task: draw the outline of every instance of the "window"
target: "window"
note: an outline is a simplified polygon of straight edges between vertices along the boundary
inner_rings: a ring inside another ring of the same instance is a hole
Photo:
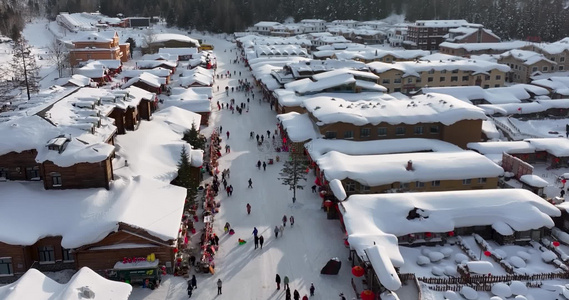
[[[551,61],[555,61],[555,57],[551,57],[550,59]]]
[[[56,172],[53,172],[50,174],[52,178],[52,185],[55,186],[61,186],[62,184],[61,174]]]
[[[325,134],[325,138],[330,139],[335,139],[337,137],[337,133],[334,131],[327,131]]]
[[[451,77],[450,81],[453,82],[457,82],[458,80],[458,76],[451,76]]]
[[[434,125],[430,127],[430,133],[433,134],[439,134],[439,126],[435,125]]]
[[[71,249],[68,249],[62,248],[62,253],[63,261],[74,261],[74,256]]]
[[[353,131],[345,131],[344,134],[344,139],[353,139]]]
[[[415,187],[417,188],[421,188],[425,186],[425,183],[424,182],[416,181],[415,183]]]
[[[463,181],[463,185],[470,185],[471,183],[471,179],[464,179]]]
[[[412,83],[412,78],[408,78],[407,81],[407,83]]]
[[[487,178],[478,178],[478,183],[481,184],[485,184],[487,182]]]
[[[446,79],[445,77],[440,77],[440,82],[444,82]]]
[[[428,74],[434,74],[435,70],[434,72],[434,69],[432,69],[428,71]]]
[[[560,71],[564,70],[564,66],[559,66],[558,69]]]
[[[538,67],[533,67],[532,70],[532,72],[534,72],[538,71]]]
[[[501,80],[501,75],[496,75],[495,79],[496,77],[496,80]]]
[[[394,78],[394,83],[401,83],[401,78],[396,78],[395,80]]]
[[[433,77],[428,77],[428,82],[432,82],[433,81]]]
[[[490,78],[490,75],[485,75],[485,80],[490,80],[491,76]]]
[[[423,126],[415,126],[414,129],[414,134],[417,135],[422,135],[423,133]]]
[[[396,127],[396,135],[405,135],[405,127]]]
[[[360,131],[360,137],[369,137],[371,132],[370,128],[361,128]]]
[[[39,166],[36,166],[32,167],[26,167],[26,178],[29,179],[39,179],[40,176],[39,171]]]
[[[13,273],[12,263],[12,259],[8,257],[4,257],[6,258],[0,258],[0,275],[12,275]]]
[[[431,184],[433,187],[439,187],[440,185],[440,181],[438,180],[434,181],[432,181]]]
[[[462,76],[462,81],[469,81],[469,76]]]
[[[440,72],[441,74],[445,74],[446,72],[446,70],[441,70]]]
[[[402,183],[400,186],[400,188],[407,189],[409,189],[409,183]]]
[[[354,182],[350,182],[346,183],[346,191],[351,192],[355,192],[355,188],[356,186]]]
[[[390,83],[390,79],[383,79],[382,82],[382,84],[389,84]]]
[[[563,56],[561,57],[560,58],[560,62],[564,62],[565,61],[565,57]]]
[[[394,92],[401,92],[401,88],[394,88]]]
[[[370,191],[370,186],[362,185],[360,185],[360,192],[366,192]]]
[[[416,79],[416,83],[421,83],[421,77],[417,77]]]
[[[485,89],[489,88],[489,86],[488,84],[484,85],[483,89],[484,88]]]
[[[38,247],[39,255],[39,261],[42,262],[53,262],[55,261],[54,250],[53,246],[40,246],[42,247]]]
[[[378,136],[387,136],[387,128],[385,127],[379,127],[378,130]]]
[[[8,171],[8,170],[9,169],[0,167],[0,178],[2,178],[7,179]]]
[[[543,66],[542,69],[545,73],[546,72],[548,71],[548,67],[547,66]]]
[[[459,70],[458,69],[454,69],[453,71],[452,69],[452,73],[456,73],[454,74],[458,73]]]

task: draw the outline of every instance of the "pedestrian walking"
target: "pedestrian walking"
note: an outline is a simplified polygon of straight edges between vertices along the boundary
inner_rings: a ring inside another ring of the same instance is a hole
[[[248,183],[248,188],[253,188],[252,185],[252,180],[253,179],[249,178]]]
[[[264,141],[264,137],[265,136],[261,135],[261,143],[265,142]]]
[[[303,300],[309,300],[308,295],[305,294],[302,299]]]
[[[263,165],[263,170],[266,171],[266,166],[267,166],[266,162],[263,162],[262,167]]]
[[[276,224],[274,229],[275,237],[278,238],[279,230],[278,226]]]
[[[285,214],[282,219],[283,225],[283,227],[286,227],[287,217]]]
[[[299,292],[295,289],[293,295],[294,300],[300,300],[300,296]]]
[[[314,185],[310,188],[312,189],[312,193],[316,193],[317,186],[315,185]]]
[[[254,132],[252,130],[250,133],[250,139],[253,139]]]
[[[224,227],[224,229],[225,233],[229,232],[230,228],[230,225],[227,221]]]
[[[270,132],[271,134],[270,130],[267,130],[267,138],[270,138]]]
[[[346,300],[346,299],[343,293],[340,293],[339,295],[341,300]]]
[[[193,288],[190,282],[188,282],[187,290],[188,298],[191,298],[193,290]]]
[[[281,236],[284,236],[284,227],[282,226],[280,226],[279,229]]]
[[[280,290],[280,286],[281,280],[280,276],[277,274],[276,275],[276,279],[275,279],[277,286],[277,290]]]
[[[219,134],[222,134],[223,133],[222,126],[220,126],[219,129]]]
[[[229,197],[231,195],[231,191],[230,187],[226,187],[227,196]]]
[[[196,275],[192,275],[191,282],[192,287],[195,289],[197,289],[197,280],[195,276]]]
[[[226,175],[229,180],[230,176],[230,169],[228,169],[230,168],[226,169]],[[231,187],[232,189],[232,186]]]
[[[289,280],[288,276],[285,276],[283,282],[283,287],[288,289],[289,287]]]
[[[565,190],[563,188],[560,190],[560,194],[561,198],[563,198],[565,194]]]
[[[260,236],[259,237],[259,242],[261,250],[263,248],[264,238],[262,235]]]
[[[224,188],[225,189],[227,189],[227,182],[225,178],[223,178],[222,181]]]
[[[313,283],[311,283],[311,285],[309,289],[310,293],[310,296],[314,296],[315,288]]]
[[[257,167],[260,171],[261,164],[262,165],[260,160],[259,159],[257,163]]]
[[[290,288],[286,288],[285,296],[285,300],[292,300],[291,295]],[[284,286],[283,288],[285,288]]]
[[[292,228],[294,224],[294,217],[292,216],[290,216],[289,219],[291,226]]]
[[[226,133],[227,139],[229,139],[230,133],[228,130]]]
[[[233,190],[232,184],[231,186],[230,184],[229,189],[230,189],[229,196],[232,196]]]
[[[223,294],[222,293],[222,283],[221,279],[218,279],[217,284],[217,295]]]
[[[248,202],[246,206],[246,207],[248,215],[250,214],[251,210],[251,206]]]
[[[259,138],[260,138],[259,134],[257,134],[256,137],[257,142],[259,142]]]
[[[259,240],[258,236],[256,234],[254,237],[254,249],[257,249],[258,248]]]
[[[217,104],[218,110],[221,110],[221,106],[219,101],[217,101]]]
[[[219,246],[219,238],[214,232],[213,237],[214,245],[217,246]]]
[[[255,226],[254,229],[252,233],[255,237],[256,237],[258,233],[258,230]]]

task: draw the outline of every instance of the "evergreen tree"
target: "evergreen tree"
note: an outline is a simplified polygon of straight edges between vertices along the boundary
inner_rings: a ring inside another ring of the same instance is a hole
[[[27,97],[30,101],[30,93],[37,93],[39,90],[39,67],[37,66],[35,58],[31,51],[31,47],[23,37],[15,41],[12,47],[13,53],[13,58],[10,63],[9,68],[15,87],[25,87],[27,92]]]
[[[205,149],[206,139],[203,135],[199,133],[195,124],[192,124],[192,127],[184,132],[184,135],[182,139],[197,149]]]
[[[187,204],[188,206],[193,205],[197,196],[197,190],[199,186],[199,180],[192,175],[190,160],[189,154],[186,149],[186,144],[182,148],[180,155],[180,160],[178,164],[178,175],[173,184],[183,187],[187,189],[187,194],[186,199],[188,200]]]
[[[306,161],[298,159],[297,155],[292,155],[292,159],[285,162],[283,168],[279,174],[282,177],[278,178],[282,181],[282,184],[289,186],[289,189],[293,191],[293,204],[296,200],[296,189],[303,189],[305,185],[301,185],[301,180],[306,181],[306,171],[307,165]]]

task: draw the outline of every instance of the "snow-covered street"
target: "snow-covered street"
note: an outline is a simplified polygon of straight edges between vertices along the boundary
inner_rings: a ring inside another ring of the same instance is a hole
[[[231,168],[231,177],[228,181],[234,188],[234,193],[230,198],[223,192],[218,193],[221,200],[220,212],[215,217],[215,231],[220,237],[220,247],[215,259],[216,264],[215,275],[197,273],[198,289],[194,290],[193,299],[285,299],[285,290],[276,290],[275,275],[289,276],[291,292],[298,290],[301,296],[308,295],[310,284],[314,283],[317,292],[312,299],[336,299],[341,291],[349,298],[355,296],[350,283],[350,263],[347,258],[349,250],[343,244],[343,233],[337,220],[327,220],[326,215],[320,208],[320,198],[310,190],[315,178],[310,175],[304,190],[298,191],[296,204],[292,204],[292,192],[278,180],[283,161],[289,153],[277,153],[267,147],[257,147],[255,139],[248,138],[251,131],[266,136],[268,129],[273,134],[276,128],[276,111],[271,111],[268,102],[260,103],[258,89],[254,99],[250,96],[249,112],[233,113],[228,109],[217,110],[216,102],[227,103],[234,98],[236,104],[246,103],[248,96],[243,92],[230,92],[228,97],[225,93],[225,86],[236,86],[239,79],[253,80],[250,71],[242,64],[231,64],[231,60],[235,59],[237,49],[234,44],[224,40],[207,36],[205,41],[214,45],[218,61],[218,74],[230,71],[231,78],[218,79],[214,85],[213,111],[210,120],[210,126],[201,131],[208,138],[215,127],[222,127],[222,150],[227,143],[231,148],[231,153],[222,155],[219,169]],[[130,299],[187,299],[186,282],[183,278],[166,276],[161,287],[153,291],[135,286]],[[337,257],[344,263],[338,276],[320,275],[321,268],[333,257]],[[281,223],[283,215],[295,217],[294,229],[288,223],[283,236],[275,239],[273,228]],[[252,230],[255,226],[265,239],[263,249],[254,249]],[[266,161],[280,155],[280,161],[259,170],[256,166],[257,160]],[[237,234],[231,236],[223,234],[223,226],[228,221]],[[223,281],[223,295],[217,296],[217,279]],[[251,203],[252,212],[247,216],[246,203]],[[238,245],[239,237],[248,241],[245,245]],[[247,188],[249,177],[253,182],[253,189]],[[194,242],[199,241],[199,230],[194,236]],[[227,140],[226,131],[231,134]]]

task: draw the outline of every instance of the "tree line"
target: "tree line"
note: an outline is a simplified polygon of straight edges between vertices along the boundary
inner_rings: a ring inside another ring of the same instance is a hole
[[[52,18],[60,12],[72,12],[97,11],[109,16],[115,16],[120,13],[126,16],[159,16],[166,20],[168,25],[184,28],[210,31],[215,33],[242,31],[259,21],[282,21],[291,17],[298,21],[305,18],[321,18],[329,21],[337,19],[373,20],[384,18],[392,14],[404,14],[409,21],[424,19],[465,19],[470,22],[483,24],[505,40],[532,37],[539,37],[544,41],[553,41],[569,36],[569,13],[567,0],[383,0],[185,0],[26,0],[0,0],[0,33],[9,36],[22,27],[27,16],[23,13],[34,14],[43,13]]]

